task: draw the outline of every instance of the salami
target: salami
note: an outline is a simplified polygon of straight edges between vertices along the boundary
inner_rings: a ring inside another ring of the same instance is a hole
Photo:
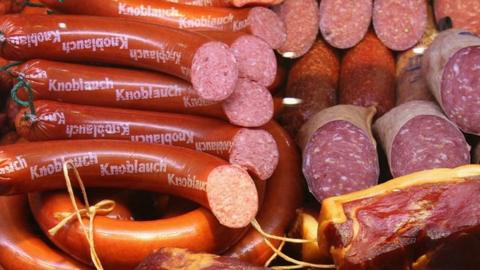
[[[263,7],[258,7],[238,9],[220,8],[211,7],[209,8],[169,3],[165,1],[149,0],[124,0],[120,1],[114,0],[104,0],[100,2],[95,0],[85,0],[81,1],[69,0],[60,1],[54,0],[41,0],[49,7],[64,13],[73,14],[112,17],[124,17],[132,20],[160,25],[181,30],[196,31],[219,31],[236,32],[240,31],[254,35],[266,41],[271,47],[275,49],[281,46],[286,40],[285,26],[275,13],[267,8]]]
[[[281,4],[273,8],[285,24],[287,36],[285,43],[279,48],[277,50],[283,57],[292,58],[297,58],[307,53],[312,46],[317,36],[318,31],[319,17],[318,4],[316,0],[286,0]]]
[[[463,132],[480,135],[480,110],[477,109],[480,105],[480,38],[470,33],[463,30],[455,29],[450,29],[439,34],[425,53],[422,65],[422,71],[433,94],[448,118],[458,126]]]
[[[480,35],[480,2],[476,0],[434,0],[434,8],[435,16],[437,23],[439,23],[446,18],[449,18],[454,28],[463,29]]]
[[[411,48],[420,40],[424,33],[427,22],[427,0],[375,0],[373,10],[373,23],[375,31],[380,40],[390,49],[398,51],[402,51]]]
[[[458,128],[443,115],[439,107],[432,102],[424,101],[412,101],[403,104],[393,109],[382,117],[377,120],[374,126],[374,130],[380,139],[382,145],[387,155],[390,168],[393,176],[397,177],[419,171],[437,168],[451,168],[470,163],[470,147],[467,143],[463,135]]]
[[[354,1],[334,0],[320,0],[319,16],[320,18],[319,24],[320,30],[325,40],[334,47],[344,49],[353,47],[361,41],[367,32],[372,18],[372,0],[358,0]]]
[[[283,126],[295,137],[301,126],[314,114],[326,108],[336,104],[336,90],[338,86],[338,82],[340,70],[340,63],[337,55],[327,43],[319,40],[315,43],[310,51],[296,62],[293,65],[288,75],[288,79],[285,96],[299,99],[300,103],[292,106],[286,106],[281,118]]]
[[[397,84],[396,91],[396,104],[399,105],[414,100],[420,100],[433,101],[435,100],[422,73],[421,64],[422,66],[422,58],[425,50],[427,49],[438,33],[437,32],[434,20],[432,8],[429,5],[428,10],[428,17],[426,30],[420,42],[413,48],[398,55],[396,67]]]
[[[217,101],[226,99],[234,90],[238,77],[238,70],[235,58],[227,45],[200,34],[163,27],[157,25],[140,23],[120,18],[105,18],[97,17],[57,15],[53,16],[41,15],[8,15],[2,17],[0,21],[0,30],[2,34],[2,49],[0,56],[14,60],[26,60],[37,58],[52,60],[80,62],[91,62],[121,65],[143,68],[163,72],[192,82],[193,88],[199,96],[206,100]]]
[[[323,110],[315,115],[302,126],[299,135],[299,144],[303,152],[303,173],[307,181],[310,191],[320,203],[325,198],[363,189],[375,185],[379,176],[379,166],[375,141],[371,133],[371,124],[375,111],[374,107],[365,108],[352,105],[338,105]]]
[[[190,83],[168,75],[145,71],[75,64],[42,60],[30,60],[18,66],[13,67],[9,70],[17,80],[24,80],[28,82],[32,89],[34,99],[41,99],[59,101],[84,105],[167,112],[208,116],[233,121],[237,124],[244,123],[248,126],[261,125],[267,121],[272,109],[271,98],[262,87],[250,82],[236,85],[237,91],[244,92],[250,91],[252,83],[261,93],[265,93],[263,97],[248,95],[239,95],[229,98],[229,102],[259,105],[256,109],[262,117],[248,120],[244,117],[250,116],[243,113],[244,108],[234,108],[226,113],[221,103],[204,100],[195,93]],[[21,90],[17,94],[23,101],[28,99],[27,91]],[[235,118],[229,119],[230,115],[234,114]],[[261,107],[259,103],[264,103],[265,107]],[[18,110],[13,114],[14,118]]]
[[[368,33],[360,43],[346,53],[342,61],[340,74],[339,95],[339,103],[344,104],[349,104],[361,106],[375,106],[377,109],[377,115],[380,116],[395,106],[395,63],[392,52],[382,44],[380,40],[372,33]]]
[[[188,115],[172,114],[108,108],[69,104],[50,101],[35,101],[36,116],[34,121],[25,119],[24,114],[30,112],[26,108],[17,114],[16,129],[19,135],[31,141],[81,139],[107,139],[126,140],[143,143],[171,145],[186,147],[218,156],[248,170],[265,181],[273,174],[278,162],[278,148],[272,136],[264,130],[255,130],[237,127],[219,120]]]

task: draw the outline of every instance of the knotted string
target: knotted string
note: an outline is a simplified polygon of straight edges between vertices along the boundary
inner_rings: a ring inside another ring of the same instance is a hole
[[[14,102],[21,106],[30,108],[30,113],[25,113],[25,119],[28,120],[36,121],[36,112],[33,101],[33,91],[29,82],[22,77],[24,76],[18,76],[18,81],[14,86],[11,91],[11,97]],[[26,101],[20,99],[17,94],[20,89],[26,89],[28,94],[28,100]]]
[[[48,231],[50,235],[54,236],[57,232],[76,217],[81,226],[89,245],[91,259],[94,265],[97,270],[103,270],[103,267],[99,258],[95,250],[93,231],[93,222],[96,215],[105,215],[111,212],[115,206],[115,202],[111,200],[104,200],[99,202],[93,206],[90,206],[85,187],[78,171],[72,161],[68,160],[63,165],[63,171],[70,199],[75,211],[72,213],[58,213],[54,216],[58,218],[64,218],[59,223]],[[85,209],[79,209],[75,197],[69,173],[69,166],[73,169],[85,203]],[[83,221],[82,217],[88,217],[89,221],[88,230]]]
[[[315,264],[302,261],[292,258],[281,251],[285,242],[294,243],[309,243],[317,241],[315,238],[310,240],[306,239],[300,239],[284,237],[272,235],[265,232],[261,227],[257,220],[252,220],[251,224],[264,238],[265,242],[274,253],[274,255],[266,262],[265,267],[269,267],[269,265],[277,256],[283,259],[288,262],[294,264],[290,266],[274,266],[270,268],[275,269],[297,269],[305,267],[308,267],[322,269],[336,269],[335,265],[329,264]],[[271,243],[270,239],[283,241],[278,249]]]

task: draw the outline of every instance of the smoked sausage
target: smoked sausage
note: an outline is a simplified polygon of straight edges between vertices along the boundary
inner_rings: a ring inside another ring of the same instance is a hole
[[[433,1],[435,16],[435,18],[438,24],[442,24],[440,23],[447,18],[451,21],[453,28],[462,29],[475,33],[480,36],[480,2],[476,0],[436,0]]]
[[[186,5],[190,5],[208,7],[242,7],[248,5],[248,6],[252,5],[264,5],[266,6],[279,4],[284,0],[162,0],[167,2],[176,3]]]
[[[411,101],[394,108],[376,121],[374,125],[374,130],[381,143],[388,158],[391,173],[395,177],[397,177],[419,171],[437,168],[452,168],[470,163],[470,147],[467,143],[464,136],[458,128],[444,116],[440,109],[435,103],[427,101]]]
[[[73,0],[66,0],[62,1],[52,0],[41,0],[47,6],[62,13],[97,16],[114,17],[123,17],[132,20],[160,25],[176,29],[192,31],[217,31],[236,32],[240,31],[253,34],[267,42],[271,47],[275,49],[281,46],[286,39],[285,26],[275,13],[264,7],[258,7],[238,9],[220,8],[213,7],[209,8],[170,3],[164,1],[150,0],[124,0],[120,1],[114,0],[105,0],[101,1],[91,0],[82,0],[81,2]]]
[[[480,135],[480,110],[477,109],[480,104],[480,70],[477,65],[480,61],[480,37],[464,30],[456,29],[450,29],[440,33],[435,39],[426,51],[422,61],[422,71],[430,88],[436,100],[440,105],[448,118],[453,122],[464,132],[476,135]]]
[[[0,18],[0,30],[2,34],[2,48],[0,56],[13,60],[27,60],[35,58],[54,60],[80,62],[91,62],[121,65],[143,68],[167,73],[192,82],[193,88],[199,96],[207,100],[218,101],[226,99],[233,91],[238,79],[238,70],[235,59],[226,44],[216,41],[204,35],[169,28],[156,25],[134,22],[124,18],[108,18],[83,16],[45,15],[7,15]]]
[[[303,151],[303,163],[302,168],[310,191],[319,202],[328,197],[335,196],[363,189],[377,184],[379,176],[379,163],[377,153],[376,143],[371,131],[372,120],[375,113],[375,107],[366,108],[352,105],[338,105],[323,110],[315,115],[302,126],[298,138],[299,145]]]
[[[340,75],[339,96],[339,103],[344,104],[349,104],[361,106],[375,106],[377,109],[377,116],[381,116],[395,106],[395,62],[392,52],[382,44],[380,40],[374,34],[369,32],[360,43],[346,53],[342,59]]]
[[[172,145],[185,147],[215,155],[227,160],[231,163],[247,169],[261,179],[266,180],[272,175],[278,163],[278,149],[274,138],[267,132],[263,130],[255,130],[237,127],[221,121],[209,118],[187,115],[128,110],[69,104],[50,101],[35,101],[36,118],[27,120],[24,116],[30,109],[24,109],[18,113],[16,121],[16,129],[19,135],[31,141],[82,139],[105,139],[126,140],[143,143]]]
[[[49,190],[65,187],[62,171],[63,163],[71,159],[82,176],[87,187],[104,187],[133,188],[165,193],[180,196],[194,201],[210,209],[223,225],[234,228],[245,227],[255,217],[258,207],[258,194],[254,183],[246,171],[237,166],[228,165],[227,162],[211,155],[185,148],[162,145],[151,145],[122,141],[92,140],[80,140],[72,142],[58,141],[41,142],[4,146],[0,151],[0,194],[6,195]]]

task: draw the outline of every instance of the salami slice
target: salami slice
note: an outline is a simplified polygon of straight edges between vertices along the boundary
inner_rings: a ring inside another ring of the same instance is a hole
[[[427,26],[423,36],[419,43],[414,47],[398,55],[396,69],[397,82],[396,93],[396,104],[399,105],[414,100],[422,100],[433,101],[435,100],[429,89],[421,70],[422,60],[424,52],[431,44],[438,33],[435,24],[432,7],[428,6],[428,15]]]
[[[412,47],[420,40],[425,30],[427,19],[427,4],[426,0],[374,0],[373,17],[373,24],[377,35],[384,44],[389,48],[393,50],[402,51]]]
[[[336,89],[338,85],[340,66],[339,60],[337,55],[327,43],[323,41],[317,41],[309,52],[297,61],[290,70],[286,90],[286,96],[295,98],[302,101],[294,106],[285,107],[282,117],[282,124],[294,137],[302,125],[313,115],[325,108],[336,105]]]
[[[448,118],[454,122],[463,132],[480,135],[480,90],[480,38],[468,32],[458,29],[450,29],[439,34],[425,53],[422,65],[422,71],[433,94]]]
[[[393,109],[382,117],[377,120],[374,126],[374,130],[380,140],[383,147],[387,155],[391,171],[393,176],[397,177],[419,171],[437,168],[451,168],[470,163],[470,148],[460,130],[450,121],[443,115],[440,109],[435,103],[427,101],[412,101],[403,104]]]
[[[437,23],[439,23],[446,18],[450,18],[453,27],[470,31],[480,35],[480,1],[476,0],[434,0],[434,10]]]
[[[374,34],[369,32],[361,42],[346,53],[342,61],[340,75],[339,98],[339,103],[344,104],[349,104],[361,106],[376,106],[379,117],[389,110],[395,105],[395,61],[392,52],[382,44],[382,43]]]
[[[325,109],[312,117],[301,129],[299,135],[299,143],[303,151],[303,172],[308,184],[309,190],[319,202],[328,197],[339,195],[367,188],[376,184],[379,176],[379,166],[375,141],[371,133],[371,122],[375,112],[374,107],[365,108],[351,105],[339,105]]]
[[[335,0],[321,0],[319,9],[320,17],[319,27],[324,39],[333,46],[341,49],[350,48],[360,42],[367,32],[369,27],[372,16],[372,0],[357,0],[353,1]]]
[[[275,11],[283,21],[285,25],[287,34],[286,42],[277,50],[282,56],[289,58],[297,58],[305,54],[312,46],[316,38],[318,32],[319,16],[319,10],[317,0],[285,0],[282,4],[275,7]]]

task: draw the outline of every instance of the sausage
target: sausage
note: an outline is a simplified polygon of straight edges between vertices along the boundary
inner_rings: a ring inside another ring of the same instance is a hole
[[[0,184],[1,194],[6,195],[49,190],[64,187],[64,181],[62,175],[62,164],[67,160],[72,159],[84,179],[86,186],[93,187],[104,187],[133,188],[166,193],[190,199],[206,207],[210,208],[221,224],[234,228],[244,227],[254,218],[258,207],[258,197],[254,182],[244,170],[237,166],[228,165],[225,161],[210,155],[185,148],[160,145],[151,145],[122,141],[86,140],[72,142],[54,141],[5,146],[0,153],[0,176],[4,179]],[[227,187],[235,187],[235,191],[230,191]]]
[[[281,118],[283,126],[295,137],[301,126],[314,114],[326,108],[336,104],[336,90],[338,86],[338,82],[340,70],[340,65],[338,57],[334,51],[324,42],[319,40],[314,45],[310,51],[296,62],[293,65],[288,75],[288,79],[285,96],[299,99],[302,103],[291,106],[286,106]]]
[[[315,240],[317,239],[318,223],[318,210],[309,208],[304,208],[297,211],[297,216],[293,225],[289,233],[289,237],[298,239]],[[322,263],[323,255],[319,249],[317,241],[313,242],[298,244],[293,247],[297,249],[301,260],[304,261],[314,263]]]
[[[0,268],[6,270],[28,269],[35,270],[60,269],[63,270],[86,270],[90,268],[77,262],[60,251],[52,247],[43,240],[41,236],[37,234],[36,228],[33,224],[26,195],[19,195],[15,196],[0,196],[0,225]]]
[[[427,23],[427,0],[375,0],[373,8],[373,24],[376,34],[386,47],[398,51],[402,51],[413,47],[421,38],[424,33]]]
[[[473,0],[435,0],[433,3],[436,21],[439,25],[440,23],[447,18],[449,18],[454,28],[463,29],[480,35],[480,19],[478,14],[480,14],[480,2]]]
[[[0,145],[5,145],[14,144],[17,140],[19,137],[19,136],[16,131],[11,131],[3,135],[0,139]]]
[[[274,138],[266,131],[236,127],[215,119],[186,115],[128,110],[69,104],[50,101],[35,101],[36,116],[34,121],[26,120],[24,116],[30,109],[24,109],[17,115],[16,124],[16,129],[19,135],[30,141],[79,139],[107,139],[126,140],[143,143],[172,145],[185,147],[218,156],[250,171],[261,179],[266,180],[272,175],[278,163],[278,149]]]
[[[133,220],[135,215],[128,205],[129,201],[129,197],[133,197],[135,194],[132,192],[120,190],[100,189],[89,189],[87,191],[89,202],[92,206],[96,204],[103,200],[111,200],[115,202],[115,204],[111,212],[107,213],[105,217],[116,220]],[[68,195],[65,191],[65,195],[68,196]]]
[[[277,70],[274,81],[273,81],[271,85],[268,86],[269,91],[275,94],[281,90],[283,90],[284,85],[286,81],[287,73],[288,71],[284,64],[280,63],[277,62]]]
[[[234,270],[240,269],[245,270],[266,270],[267,268],[253,266],[234,258],[226,257],[210,254],[192,252],[184,249],[172,248],[162,248],[150,255],[135,269],[138,270],[153,270],[176,269],[186,269],[207,270],[211,269]]]
[[[52,9],[60,11],[64,13],[98,16],[113,17],[123,17],[137,21],[151,23],[182,30],[197,31],[220,31],[235,32],[240,31],[249,33],[262,39],[275,49],[281,46],[285,41],[286,37],[285,26],[275,13],[264,7],[257,7],[240,9],[218,8],[208,8],[170,3],[164,1],[150,0],[123,0],[119,2],[115,0],[105,0],[101,2],[93,0],[87,0],[80,2],[73,0],[67,0],[60,2],[56,0],[42,0],[42,2]]]
[[[5,15],[3,14],[15,13],[19,13],[24,8],[25,4],[28,1],[24,0],[0,0],[0,14]]]
[[[172,29],[155,25],[135,22],[120,18],[107,18],[80,16],[8,15],[0,18],[0,29],[4,39],[0,56],[14,60],[28,60],[34,58],[79,62],[92,62],[121,65],[144,68],[167,73],[192,82],[193,88],[199,96],[206,100],[219,101],[228,97],[233,91],[238,78],[238,70],[235,59],[226,44],[212,40],[204,35]]]
[[[316,114],[305,123],[300,130],[298,140],[300,147],[303,151],[303,160],[302,169],[310,191],[319,202],[328,197],[335,196],[363,189],[377,184],[379,173],[379,164],[375,140],[372,135],[371,130],[372,119],[375,114],[374,107],[365,108],[352,105],[337,105],[326,109]]]
[[[221,252],[236,242],[246,229],[231,229],[220,225],[211,212],[204,208],[199,208],[177,217],[148,221],[116,220],[97,215],[94,221],[94,237],[95,249],[105,269],[133,269],[147,256],[155,250],[162,247],[172,247],[187,248],[195,251],[216,253]],[[90,264],[90,256],[89,247],[81,228],[77,220],[73,220],[66,226],[59,230],[55,236],[51,236],[46,232],[60,221],[55,217],[55,213],[62,212],[74,212],[69,196],[59,190],[40,193],[29,193],[29,202],[34,216],[40,227],[58,247],[84,263]],[[76,201],[80,209],[85,208],[82,202]],[[89,219],[84,219],[85,224]]]
[[[244,93],[254,85],[264,96],[242,95],[229,98],[229,102],[233,102],[249,104],[249,106],[228,108],[226,112],[220,103],[204,100],[194,93],[191,84],[168,75],[153,72],[115,68],[83,65],[43,60],[30,60],[18,66],[13,67],[9,70],[17,78],[22,77],[31,85],[34,99],[45,99],[87,105],[168,112],[209,116],[228,120],[238,125],[244,124],[250,127],[264,125],[272,116],[272,106],[271,98],[262,87],[250,82],[244,84],[240,83],[235,86],[236,90]],[[248,119],[250,110],[251,106],[255,108],[261,116],[254,119]],[[27,100],[28,96],[26,91],[20,90],[17,95],[23,100]],[[232,114],[234,118],[229,119]]]
[[[480,104],[480,69],[477,67],[480,60],[480,38],[468,32],[458,29],[451,29],[443,32],[438,35],[426,51],[422,61],[422,71],[431,90],[435,98],[442,108],[448,118],[458,126],[463,132],[478,135],[480,135],[480,111],[476,109]]]
[[[287,35],[286,40],[277,50],[283,57],[292,58],[297,58],[307,53],[314,43],[319,30],[318,23],[319,25],[319,10],[317,0],[285,0],[282,4],[275,6],[274,10],[282,20],[285,25]]]
[[[21,107],[17,104],[10,98],[7,99],[6,108],[7,120],[8,127],[13,129],[15,126],[15,119],[18,113],[21,109]]]
[[[381,116],[395,106],[395,62],[392,52],[384,46],[378,38],[372,33],[368,33],[362,41],[356,46],[348,51],[342,60],[340,73],[339,94],[339,103],[344,104],[349,104],[367,107],[368,106],[375,106],[377,109],[377,116]]]
[[[413,48],[398,55],[396,67],[396,77],[397,81],[396,92],[396,104],[397,106],[412,100],[420,100],[433,101],[435,100],[429,89],[421,70],[422,60],[423,54],[438,33],[435,26],[432,9],[429,5],[428,10],[428,18],[425,32],[419,43]]]
[[[437,168],[452,168],[470,163],[470,148],[460,130],[444,116],[440,109],[435,103],[426,101],[412,101],[403,104],[395,108],[377,120],[374,125],[374,130],[380,140],[387,155],[390,168],[393,176],[397,177],[419,171]]]
[[[286,233],[296,214],[296,209],[300,207],[303,202],[305,185],[301,175],[300,165],[301,161],[294,142],[285,130],[279,126],[276,122],[272,121],[263,127],[274,136],[280,152],[279,163],[271,179],[268,180],[264,200],[256,219],[264,231],[271,234],[281,236]],[[264,265],[271,256],[273,252],[265,242],[263,236],[253,228],[250,228],[247,234],[243,237],[241,241],[224,254],[257,265]],[[280,241],[272,240],[272,244],[278,249]]]
[[[342,49],[351,48],[360,42],[364,37],[368,30],[372,16],[372,0],[342,1],[344,0],[320,0],[319,15],[320,19],[319,24],[320,30],[324,39],[331,45],[334,47]]]
[[[267,87],[273,84],[277,70],[277,60],[274,52],[266,42],[252,35],[239,32],[217,32],[211,31],[202,33],[212,38],[223,42],[229,45],[233,54],[236,58],[239,71],[239,76],[243,78],[247,78],[260,84]]]
[[[5,71],[0,71],[0,94],[5,93],[9,93],[13,86],[13,80],[12,76]],[[0,58],[0,67],[3,67],[11,63],[7,60],[3,58]]]
[[[167,2],[176,3],[186,5],[200,6],[207,7],[239,7],[248,6],[263,5],[267,6],[279,4],[284,0],[162,0]]]

